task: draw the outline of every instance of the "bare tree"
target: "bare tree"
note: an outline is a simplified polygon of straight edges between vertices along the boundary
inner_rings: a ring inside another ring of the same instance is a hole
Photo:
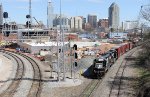
[[[144,34],[143,40],[144,38],[144,40],[142,44],[142,49],[143,49],[140,53],[139,60],[140,58],[140,65],[141,63],[146,65],[146,62],[149,61],[150,63],[149,59],[150,61],[150,29],[148,24],[150,23],[150,5],[143,5],[145,6],[141,6],[141,10],[140,13],[141,17],[143,20],[144,21],[141,21],[145,23],[141,23],[141,34]],[[145,22],[149,23],[147,24],[147,26]]]
[[[141,6],[141,14],[142,18],[149,22],[150,22],[150,5],[143,5],[145,6]]]

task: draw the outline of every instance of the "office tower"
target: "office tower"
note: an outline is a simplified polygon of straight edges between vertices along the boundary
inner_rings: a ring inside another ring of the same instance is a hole
[[[71,21],[70,19],[71,22],[70,27],[72,30],[82,30],[82,18],[77,16],[78,17],[71,17]]]
[[[83,18],[83,22],[85,25],[86,21],[86,18]]]
[[[82,29],[84,29],[85,31],[86,20],[87,19],[83,17],[82,20]]]
[[[53,23],[54,17],[53,8],[52,1],[50,0],[48,1],[47,14],[47,27],[49,28],[53,28]]]
[[[82,21],[82,29],[85,29],[86,20],[87,19],[82,16],[78,16],[81,17]]]
[[[108,19],[100,19],[98,23],[98,26],[104,28],[108,28]]]
[[[94,28],[98,27],[97,26],[97,16],[95,15],[88,15],[88,23]]]
[[[3,25],[3,8],[1,3],[0,6],[0,25]]]
[[[70,21],[65,15],[61,15],[61,19],[60,19],[60,15],[56,15],[53,21],[53,26],[58,29],[60,29],[60,22],[61,20],[61,26],[64,32],[65,31],[69,31],[70,29]]]
[[[119,27],[119,17],[120,19],[119,14],[119,8],[117,4],[116,3],[112,3],[110,7],[109,8],[109,28],[114,28],[112,29],[117,30]]]

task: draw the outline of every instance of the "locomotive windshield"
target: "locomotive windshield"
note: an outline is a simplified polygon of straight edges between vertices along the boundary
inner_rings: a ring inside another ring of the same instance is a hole
[[[96,61],[95,68],[99,68],[97,69],[102,68],[103,68],[103,61],[98,61],[97,63]]]

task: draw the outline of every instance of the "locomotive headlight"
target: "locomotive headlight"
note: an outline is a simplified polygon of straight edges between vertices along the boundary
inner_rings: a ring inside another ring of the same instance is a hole
[[[104,67],[102,65],[98,65],[98,69],[100,69]]]
[[[103,67],[103,65],[101,64],[97,64],[94,66],[98,69],[104,68]]]

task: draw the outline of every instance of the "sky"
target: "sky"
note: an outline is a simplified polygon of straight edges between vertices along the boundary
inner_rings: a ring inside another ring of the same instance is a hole
[[[150,4],[150,0],[61,0],[62,4],[62,13],[65,15],[69,17],[74,16],[83,16],[87,18],[88,13],[89,14],[93,14],[98,16],[98,19],[104,18],[108,18],[108,9],[110,5],[114,2],[119,5],[120,11],[120,22],[127,20],[137,20],[141,6],[144,5]],[[10,19],[9,17],[9,21],[15,21],[19,24],[25,23],[27,19],[26,20],[26,16],[29,12],[28,5],[29,7],[28,1],[30,0],[0,0],[0,4],[1,2],[3,6],[3,11],[8,12]],[[47,4],[48,0],[32,0],[32,16],[33,16],[39,21],[43,21],[45,25],[46,24],[47,18]],[[50,0],[53,2],[54,12],[55,14],[59,14],[60,10],[60,0]]]

